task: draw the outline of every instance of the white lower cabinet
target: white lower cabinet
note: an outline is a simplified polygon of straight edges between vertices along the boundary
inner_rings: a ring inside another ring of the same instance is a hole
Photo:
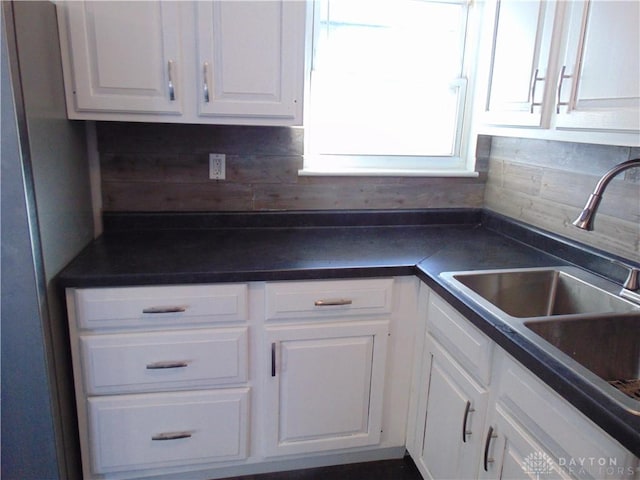
[[[428,394],[426,400],[426,414],[422,444],[417,461],[419,468],[426,478],[438,479],[445,478],[472,478],[480,455],[481,435],[488,398],[488,390],[473,379],[434,341],[430,346],[428,365],[429,377]]]
[[[480,470],[480,479],[515,478],[508,472],[516,472],[522,477],[536,479],[548,476],[552,478],[611,479],[634,478],[639,460],[529,371],[505,352],[501,352],[496,363],[496,387],[492,394],[492,400],[485,430],[483,461]]]
[[[541,476],[546,479],[568,479],[572,477],[565,471],[547,454],[542,446],[520,425],[518,421],[503,409],[500,405],[496,405],[491,425],[487,431],[484,441],[481,476],[483,478],[518,479],[526,478],[539,480]]]
[[[112,478],[127,479],[145,477],[246,459],[249,455],[250,427],[249,342],[247,285],[226,285],[171,286],[69,289],[66,295],[84,478],[93,480]]]
[[[271,358],[270,375],[267,387],[266,447],[268,455],[277,455],[314,452],[377,444],[380,440],[387,339],[389,328],[387,321],[375,322],[331,323],[319,325],[301,325],[267,328],[267,349]]]
[[[67,302],[83,473],[86,480],[168,479],[207,480],[336,463],[401,457],[408,450],[425,479],[575,478],[580,479],[638,479],[638,459],[510,356],[456,310],[413,276],[395,278],[231,284],[68,289]]]
[[[67,302],[83,473],[85,480],[128,480],[132,479],[175,480],[208,480],[345,462],[375,460],[401,457],[404,453],[408,399],[419,280],[413,277],[224,284],[67,289]]]
[[[448,304],[423,285],[419,296],[426,322],[418,331],[425,338],[416,344],[416,359],[407,440],[407,448],[423,476],[430,479],[543,479],[637,479],[639,460],[481,332]]]
[[[423,287],[421,294],[427,318],[422,352],[417,351],[416,360],[421,362],[419,369],[421,373],[416,379],[417,405],[415,409],[415,422],[409,422],[415,429],[407,447],[422,475],[429,479],[456,478],[474,478],[480,456],[483,429],[489,394],[490,366],[493,349],[493,343],[445,302]]]

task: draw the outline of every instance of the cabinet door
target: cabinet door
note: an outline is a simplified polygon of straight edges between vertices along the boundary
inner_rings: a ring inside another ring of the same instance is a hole
[[[156,1],[111,2],[106,1],[72,1],[61,4],[63,18],[61,24],[66,43],[62,41],[62,47],[67,57],[65,72],[69,118],[75,118],[76,112],[149,113],[180,114],[182,110],[181,79],[178,71],[182,67],[179,49],[178,18],[181,10],[176,2]]]
[[[425,478],[435,479],[450,478],[474,478],[480,454],[481,437],[488,398],[488,391],[473,380],[429,335],[427,342],[427,356],[428,388],[426,398],[418,408],[422,412],[426,412],[424,419],[418,414],[418,420],[423,426],[422,446],[419,450],[419,457],[414,459],[419,469]]]
[[[268,402],[266,414],[267,455],[275,455],[313,452],[377,444],[380,438],[388,327],[388,321],[334,324],[304,325],[268,328],[266,333],[268,361],[266,366]]]
[[[305,3],[282,0],[266,0],[262,1],[233,1],[197,2],[198,99],[199,115],[203,116],[272,118],[293,123],[301,123],[304,46]]]
[[[487,123],[503,125],[549,126],[549,114],[543,116],[543,106],[545,98],[549,93],[548,67],[556,2],[543,0],[505,1],[498,0],[487,5],[486,29],[492,33],[489,81],[484,108],[484,119]]]
[[[564,62],[560,75],[558,90],[559,95],[557,127],[631,131],[640,132],[640,44],[637,27],[640,23],[640,1],[630,1],[588,0],[567,2],[566,27],[568,31],[564,54]]]
[[[561,468],[555,460],[549,455],[542,448],[521,425],[508,414],[501,406],[497,404],[491,425],[487,430],[483,447],[483,456],[480,468],[480,473],[477,478],[486,479],[520,480],[525,479],[539,480],[540,478],[549,479],[569,479],[573,478],[566,469]]]

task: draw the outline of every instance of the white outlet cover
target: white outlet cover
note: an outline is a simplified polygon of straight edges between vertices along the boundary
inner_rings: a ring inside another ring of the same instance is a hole
[[[210,153],[209,156],[209,178],[212,179],[221,180],[225,179],[226,175],[226,154]]]

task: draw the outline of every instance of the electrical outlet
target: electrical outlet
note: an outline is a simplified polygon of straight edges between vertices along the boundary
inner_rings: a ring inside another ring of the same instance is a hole
[[[226,158],[225,154],[209,153],[209,179],[224,180],[226,176]]]

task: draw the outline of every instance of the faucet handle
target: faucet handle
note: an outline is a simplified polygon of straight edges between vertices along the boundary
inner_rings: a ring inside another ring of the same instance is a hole
[[[640,289],[640,268],[634,267],[623,262],[616,260],[612,260],[612,263],[624,268],[628,271],[627,277],[622,286],[625,289],[633,291]]]
[[[626,289],[634,291],[638,290],[640,287],[640,269],[633,267],[628,266],[629,270],[627,278],[622,286]]]

